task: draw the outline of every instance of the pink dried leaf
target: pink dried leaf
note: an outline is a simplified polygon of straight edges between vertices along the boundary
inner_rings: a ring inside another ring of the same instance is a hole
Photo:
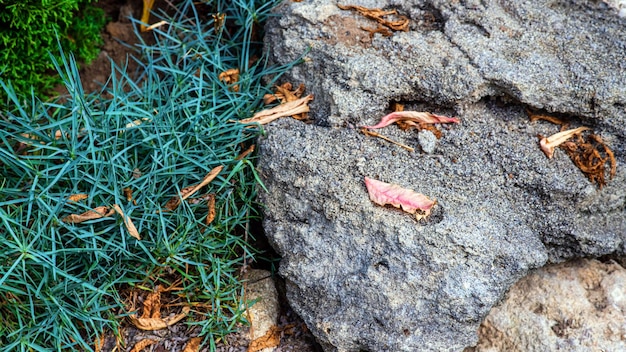
[[[369,194],[370,200],[379,205],[383,206],[388,204],[401,209],[409,213],[414,214],[418,220],[429,215],[432,207],[436,204],[436,201],[430,199],[426,196],[409,189],[406,189],[394,184],[390,184],[365,177],[365,183]]]
[[[552,158],[554,152],[554,148],[565,142],[573,136],[582,132],[590,129],[587,127],[578,127],[580,128],[572,129],[568,130],[557,133],[549,137],[545,137],[540,140],[540,148],[548,158]]]
[[[459,123],[460,121],[458,118],[432,114],[427,112],[405,111],[397,111],[384,116],[378,124],[371,126],[361,126],[370,129],[375,129],[382,128],[399,121],[407,122],[422,123],[432,124],[439,123]]]

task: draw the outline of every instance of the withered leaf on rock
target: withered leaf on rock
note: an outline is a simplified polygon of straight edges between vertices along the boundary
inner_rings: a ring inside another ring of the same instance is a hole
[[[370,129],[376,129],[385,127],[393,123],[402,122],[406,125],[430,124],[443,123],[460,123],[459,119],[455,117],[449,117],[440,115],[436,115],[428,112],[404,111],[396,111],[384,116],[378,124],[370,126],[361,126]]]
[[[338,7],[343,10],[354,10],[364,17],[374,20],[380,24],[392,30],[397,31],[408,31],[409,20],[406,16],[398,15],[396,10],[385,10],[373,8],[367,8],[362,6],[352,5],[343,5],[337,4]],[[393,15],[397,16],[397,20],[389,20],[383,17]]]
[[[266,124],[282,117],[292,116],[304,113],[309,112],[309,108],[308,103],[313,99],[313,95],[307,95],[307,96],[296,100],[279,105],[273,108],[260,111],[256,113],[253,117],[237,121],[240,123],[248,124],[249,123],[253,123]]]
[[[548,158],[552,158],[554,153],[554,149],[558,146],[574,136],[590,128],[586,127],[578,127],[580,128],[572,129],[568,130],[557,133],[549,137],[542,137],[540,140],[540,148]]]
[[[391,184],[365,177],[365,182],[369,195],[370,200],[377,204],[382,206],[391,205],[404,211],[415,215],[418,220],[426,217],[430,214],[432,207],[437,203],[426,196],[409,189],[403,188],[395,184]]]
[[[141,352],[147,347],[155,344],[159,342],[158,340],[154,339],[143,339],[135,344],[135,345],[131,350],[130,352]]]

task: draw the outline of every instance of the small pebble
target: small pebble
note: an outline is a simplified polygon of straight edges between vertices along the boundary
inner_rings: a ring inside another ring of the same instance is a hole
[[[418,132],[418,141],[421,147],[422,151],[428,154],[432,154],[435,150],[437,142],[437,139],[435,135],[430,131],[426,130],[423,130]]]

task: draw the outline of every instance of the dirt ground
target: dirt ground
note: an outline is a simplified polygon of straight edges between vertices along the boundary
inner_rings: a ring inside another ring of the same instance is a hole
[[[98,58],[89,65],[81,68],[81,79],[85,92],[99,91],[111,73],[110,59],[120,65],[128,65],[128,72],[133,72],[139,65],[128,57],[134,53],[130,46],[138,43],[131,23],[127,17],[140,18],[143,4],[143,0],[100,0],[95,5],[105,10],[107,17],[111,19],[102,34],[105,43]],[[158,352],[171,351],[175,352],[182,351],[188,343],[189,339],[198,335],[198,330],[183,323],[179,323],[159,331],[144,331],[136,329],[129,322],[125,322],[121,329],[121,339],[116,337],[112,333],[105,337],[101,351],[149,351]],[[302,321],[289,306],[285,297],[284,282],[277,276],[276,278],[281,311],[277,327],[282,328],[280,345],[274,351],[279,352],[293,351],[298,352],[317,352],[322,351]],[[240,352],[248,351],[249,340],[247,327],[242,326],[239,332],[228,336],[224,340],[217,343],[217,352]],[[267,252],[269,257],[276,257],[275,253],[271,253],[271,249],[264,238],[261,230],[256,236],[259,240],[254,244],[257,248]],[[153,9],[173,10],[173,1],[162,0],[156,0]],[[147,339],[156,342],[142,349],[133,349],[139,343]],[[251,263],[252,268],[268,269],[269,263]],[[152,37],[152,33],[146,33],[143,39],[149,42]],[[199,351],[210,351],[207,347]],[[63,88],[58,88],[58,92],[63,92]]]

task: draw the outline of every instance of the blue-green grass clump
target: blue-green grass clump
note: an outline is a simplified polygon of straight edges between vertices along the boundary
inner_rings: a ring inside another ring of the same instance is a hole
[[[250,220],[257,217],[255,198],[259,183],[252,157],[236,158],[261,132],[236,122],[262,108],[260,101],[274,81],[264,82],[263,77],[277,77],[290,67],[269,67],[261,54],[257,31],[276,1],[216,1],[202,6],[187,0],[180,5],[175,18],[159,15],[170,24],[154,29],[155,45],[139,44],[136,57],[142,68],[134,74],[117,65],[100,92],[83,92],[73,56],[60,55],[53,62],[70,94],[45,103],[33,97],[25,103],[6,80],[0,83],[11,104],[0,116],[0,305],[0,350],[92,350],[103,332],[119,333],[120,320],[129,313],[128,294],[131,290],[177,286],[171,294],[181,303],[199,302],[186,323],[198,325],[211,347],[217,337],[233,331],[243,319],[242,285],[238,274],[244,259],[255,255],[247,240]],[[223,171],[197,195],[215,194],[216,218],[206,226],[207,201],[183,202],[173,211],[162,211],[167,201],[185,187],[198,183],[209,171],[223,165]],[[133,239],[119,214],[75,224],[62,221],[66,216],[117,203],[138,229],[142,240]],[[238,91],[220,80],[219,74],[230,68],[240,68]],[[213,24],[213,17],[196,7],[209,5],[214,13],[226,14],[224,25]],[[87,194],[86,200],[68,201],[73,194]],[[127,198],[127,189],[132,190],[132,199]]]

